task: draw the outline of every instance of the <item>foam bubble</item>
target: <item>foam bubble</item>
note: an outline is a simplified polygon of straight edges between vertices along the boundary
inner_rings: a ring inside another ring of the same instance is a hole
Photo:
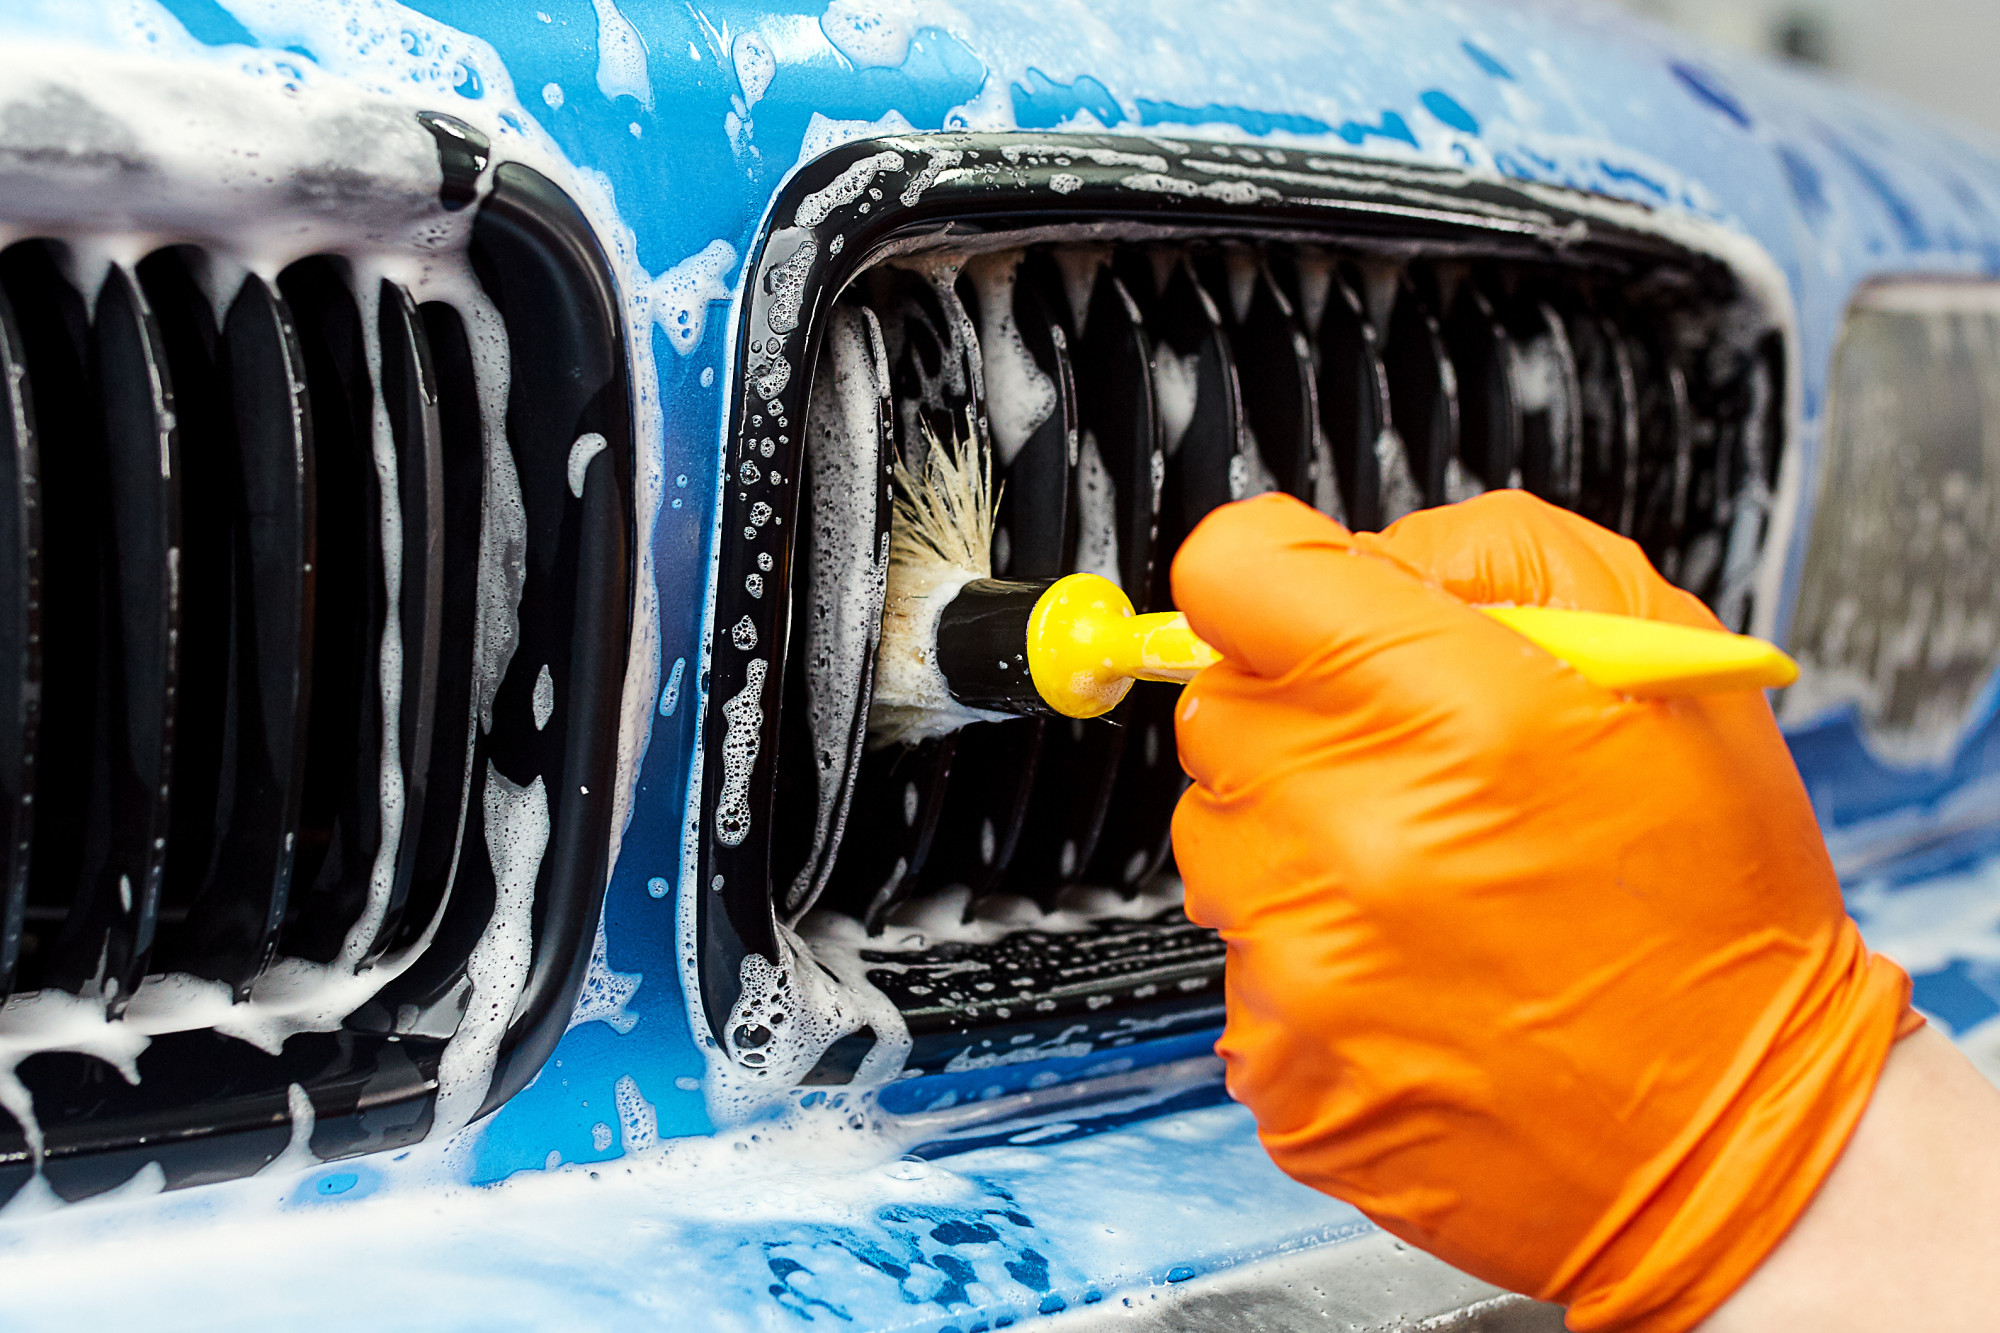
[[[747,836],[752,821],[748,800],[750,778],[759,752],[763,718],[762,693],[768,666],[766,659],[754,658],[747,663],[745,685],[722,706],[727,725],[723,743],[724,777],[715,816],[716,838],[726,846],[739,846]]]

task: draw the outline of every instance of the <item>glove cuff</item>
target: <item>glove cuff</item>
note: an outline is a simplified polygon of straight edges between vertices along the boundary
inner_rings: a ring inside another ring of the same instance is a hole
[[[1820,966],[1772,1024],[1760,1026],[1747,1057],[1710,1099],[1690,1132],[1634,1179],[1578,1254],[1590,1256],[1543,1297],[1566,1304],[1568,1327],[1578,1333],[1685,1333],[1711,1315],[1756,1270],[1806,1210],[1860,1123],[1893,1043],[1908,1032],[1910,979],[1897,964],[1868,950],[1853,922],[1845,917]]]

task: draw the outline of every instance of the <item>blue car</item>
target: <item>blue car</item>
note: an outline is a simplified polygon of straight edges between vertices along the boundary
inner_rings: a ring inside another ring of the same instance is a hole
[[[1492,488],[1521,487],[1623,533],[1731,626],[1787,643],[1804,672],[1775,702],[1864,931],[1916,975],[1916,1002],[2000,1076],[2000,294],[2000,159],[1946,130],[1797,73],[1703,51],[1623,20],[1487,2],[1356,7],[1249,0],[815,0],[798,6],[653,0],[17,0],[0,15],[0,986],[0,1262],[6,1327],[803,1328],[982,1333],[1013,1327],[1558,1329],[1561,1313],[1450,1270],[1275,1171],[1221,1084],[1222,943],[1183,916],[1167,831],[1181,789],[1167,685],[1139,685],[1107,725],[1016,718],[914,745],[869,740],[894,469],[940,435],[988,443],[1003,491],[992,556],[1001,575],[1103,574],[1157,608],[1177,544],[1217,504],[1280,489],[1362,529]]]

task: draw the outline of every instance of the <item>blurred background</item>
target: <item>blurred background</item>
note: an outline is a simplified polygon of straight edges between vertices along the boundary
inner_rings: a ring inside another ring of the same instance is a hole
[[[1627,8],[1718,43],[1825,68],[1849,80],[1953,118],[2000,142],[2000,3],[1993,0],[1733,0],[1621,0]]]

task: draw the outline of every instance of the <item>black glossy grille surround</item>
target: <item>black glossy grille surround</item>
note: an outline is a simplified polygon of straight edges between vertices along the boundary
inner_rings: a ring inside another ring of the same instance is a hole
[[[995,478],[1005,483],[996,572],[1044,578],[1084,565],[1115,574],[1142,609],[1167,605],[1166,570],[1182,537],[1213,506],[1256,489],[1285,489],[1363,529],[1493,486],[1521,486],[1636,538],[1660,568],[1744,626],[1783,441],[1783,344],[1729,267],[1569,193],[1453,173],[1282,150],[1114,137],[1016,134],[904,137],[847,145],[799,171],[780,198],[755,261],[738,352],[743,372],[727,455],[700,833],[699,979],[711,1034],[734,1053],[756,1039],[725,1031],[748,952],[776,959],[774,924],[816,906],[855,915],[873,931],[900,902],[950,886],[1027,896],[1048,907],[1072,884],[1138,889],[1166,866],[1170,812],[1182,786],[1171,737],[1171,687],[1139,685],[1110,723],[983,723],[937,743],[863,753],[851,727],[866,714],[869,670],[859,670],[844,709],[827,703],[828,661],[807,662],[808,627],[838,617],[809,574],[835,547],[869,550],[889,521],[884,475],[892,449],[917,462],[924,424],[945,435],[990,429],[995,291],[1006,293],[1020,346],[1055,390],[1055,405]],[[1174,912],[1061,935],[1024,926],[996,942],[860,953],[912,1029],[912,1070],[935,1073],[1030,1043],[1075,1051],[1213,1026],[1220,994],[1221,943]],[[838,398],[859,377],[878,386],[880,456],[821,465],[806,453]],[[843,1081],[871,1042],[866,1033],[836,1044],[806,1081]],[[844,720],[846,735],[815,736],[812,714]],[[1109,480],[1113,511],[1094,520],[1085,511]],[[837,478],[843,499],[812,493]]]
[[[362,967],[429,945],[334,1032],[293,1034],[276,1055],[208,1028],[156,1034],[136,1060],[137,1083],[94,1055],[43,1050],[17,1064],[46,1148],[42,1169],[58,1196],[83,1198],[158,1162],[168,1188],[254,1172],[284,1149],[294,1132],[296,1086],[313,1104],[312,1152],[324,1159],[409,1144],[430,1131],[441,1055],[465,1009],[467,960],[496,908],[482,797],[492,774],[547,790],[550,835],[534,886],[532,962],[481,1111],[527,1084],[559,1037],[585,974],[605,877],[631,590],[632,423],[622,320],[605,257],[575,203],[532,169],[501,164],[473,222],[471,262],[515,345],[505,426],[524,511],[518,640],[480,723],[475,636],[488,465],[474,350],[452,305],[418,305],[394,282],[363,294],[343,260],[306,258],[270,281],[251,275],[219,311],[203,292],[209,259],[193,246],[159,248],[131,269],[114,266],[92,303],[70,282],[59,243],[27,240],[0,252],[0,716],[1,996],[63,989],[99,1002],[116,1025],[147,976],[173,972],[226,983],[241,1000],[278,958],[332,961],[361,921],[383,832],[380,646],[388,619],[382,507],[400,511],[398,774],[404,814],[388,902],[366,939]],[[420,116],[444,148],[445,208],[465,207],[486,161],[484,140],[459,122]],[[0,1200],[35,1170],[25,1125],[0,1119]],[[378,404],[390,423],[399,484],[384,495],[372,457]],[[378,311],[379,373],[371,373],[362,323],[372,295]],[[574,476],[572,444],[594,431],[605,443]]]

